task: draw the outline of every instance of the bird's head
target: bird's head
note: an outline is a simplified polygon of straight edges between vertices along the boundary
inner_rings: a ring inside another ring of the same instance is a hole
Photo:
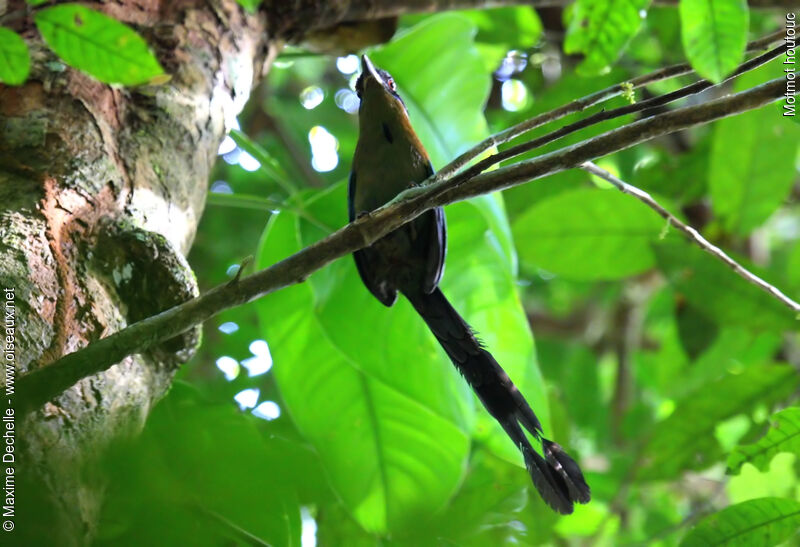
[[[404,103],[397,92],[395,82],[389,73],[374,66],[366,55],[362,55],[362,71],[356,83],[356,91],[361,101],[359,110],[359,114],[362,119],[366,116],[377,115],[384,117],[393,115],[407,118],[407,111]]]

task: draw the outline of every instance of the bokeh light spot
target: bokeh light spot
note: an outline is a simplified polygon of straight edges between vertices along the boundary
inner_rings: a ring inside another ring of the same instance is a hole
[[[279,405],[273,401],[263,401],[251,412],[256,416],[265,420],[270,421],[276,419],[281,416],[281,411]]]
[[[225,334],[231,334],[239,330],[239,325],[234,322],[229,321],[221,324],[217,329]]]
[[[339,108],[351,114],[357,113],[360,105],[360,101],[356,93],[349,89],[343,88],[337,91],[334,97],[334,101]]]
[[[355,73],[359,68],[359,60],[358,56],[352,54],[346,56],[337,58],[336,64],[337,68],[342,74],[349,75]]]
[[[256,388],[250,388],[241,391],[234,396],[234,400],[237,402],[242,410],[253,408],[256,406],[260,392],[260,390]]]
[[[231,186],[225,181],[221,180],[217,180],[212,183],[210,189],[210,193],[223,194],[233,194],[233,190]]]
[[[528,105],[529,99],[527,88],[523,82],[515,79],[510,79],[503,82],[501,89],[502,105],[505,110],[515,112],[523,109]]]
[[[333,170],[338,164],[338,141],[327,129],[322,126],[313,126],[309,132],[309,142],[311,146],[312,156],[312,167],[319,172],[327,172]]]
[[[222,356],[216,360],[216,365],[219,370],[223,372],[226,380],[230,381],[236,378],[240,371],[239,363],[231,357],[227,356]]]
[[[321,104],[324,98],[324,91],[319,86],[309,86],[302,90],[299,96],[302,106],[307,109],[310,110],[315,108]]]
[[[260,162],[246,151],[242,151],[239,158],[239,165],[245,170],[251,172],[258,170],[261,166]]]

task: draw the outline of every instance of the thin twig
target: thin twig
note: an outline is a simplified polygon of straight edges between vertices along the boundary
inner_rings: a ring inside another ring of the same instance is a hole
[[[566,169],[577,167],[600,156],[628,148],[646,140],[756,108],[779,100],[785,91],[785,80],[777,79],[763,85],[700,105],[685,107],[651,117],[595,137],[565,149],[479,175],[467,183],[453,186],[447,181],[434,185],[406,190],[394,201],[367,215],[363,216],[322,240],[265,269],[243,278],[234,284],[225,284],[212,289],[203,295],[131,325],[76,352],[67,355],[52,363],[40,363],[39,368],[20,377],[16,386],[20,395],[20,415],[40,407],[83,378],[107,369],[131,354],[143,352],[159,342],[173,337],[227,309],[243,304],[280,289],[306,280],[308,276],[340,257],[365,247],[431,208],[516,185]]]
[[[729,267],[739,276],[768,293],[796,313],[800,313],[800,305],[774,286],[765,281],[742,266],[718,247],[709,242],[694,228],[685,224],[659,204],[649,193],[625,182],[591,162],[585,162],[581,168],[607,181],[624,193],[634,196],[655,211],[673,226],[685,234],[693,242]]]

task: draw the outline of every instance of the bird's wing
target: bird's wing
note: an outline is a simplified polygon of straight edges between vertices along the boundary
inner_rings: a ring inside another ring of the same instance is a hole
[[[371,265],[370,255],[373,251],[368,248],[353,252],[354,258],[358,272],[364,284],[373,295],[383,304],[388,307],[392,306],[397,298],[397,291],[388,284],[377,279]],[[350,175],[348,186],[348,211],[349,221],[351,222],[356,219],[355,203],[354,205],[355,196],[356,174],[353,170]]]

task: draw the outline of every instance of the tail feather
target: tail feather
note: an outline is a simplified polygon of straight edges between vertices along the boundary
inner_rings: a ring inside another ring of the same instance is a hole
[[[573,502],[578,500],[572,497],[567,480],[545,459],[535,451],[516,420],[505,420],[497,418],[500,424],[522,453],[526,467],[534,485],[542,498],[553,510],[563,514],[569,514],[573,512]]]
[[[580,503],[588,503],[590,500],[590,489],[583,476],[579,466],[558,444],[543,438],[542,442],[543,450],[547,462],[563,479],[570,494],[570,498]]]
[[[572,514],[574,499],[570,497],[570,493],[563,477],[556,473],[541,456],[529,445],[522,448],[522,451],[527,469],[537,490],[545,502],[554,510],[562,514]]]
[[[471,386],[489,413],[497,420],[521,451],[535,487],[546,502],[559,513],[568,514],[573,511],[573,503],[587,503],[590,498],[590,490],[577,463],[557,444],[543,438],[541,424],[525,399],[504,371],[488,351],[482,347],[470,327],[452,307],[438,287],[430,294],[419,293],[406,295],[412,304],[425,321],[455,366]],[[534,450],[520,425],[542,443],[543,457]]]

